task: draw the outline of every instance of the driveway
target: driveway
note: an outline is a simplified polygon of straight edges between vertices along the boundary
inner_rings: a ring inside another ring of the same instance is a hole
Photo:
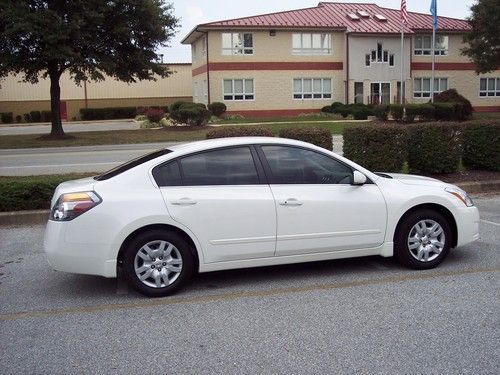
[[[374,257],[201,274],[182,292],[176,296],[158,299],[147,299],[128,289],[124,282],[98,277],[67,274],[51,270],[41,249],[46,214],[28,223],[0,225],[0,366],[2,374],[34,373],[125,374],[137,373],[228,374],[497,374],[500,361],[500,196],[474,197],[483,218],[480,224],[481,240],[454,250],[440,267],[426,271],[413,271],[401,268],[390,259]]]

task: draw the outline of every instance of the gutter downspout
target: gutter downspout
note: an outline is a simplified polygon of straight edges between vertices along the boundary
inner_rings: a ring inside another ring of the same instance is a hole
[[[347,30],[346,35],[346,77],[345,96],[345,104],[348,104],[349,102],[349,34]]]
[[[208,31],[203,33],[205,33],[205,41],[206,55],[207,75],[207,98],[208,104],[211,104],[210,85],[210,79],[209,60],[209,48],[208,39]]]

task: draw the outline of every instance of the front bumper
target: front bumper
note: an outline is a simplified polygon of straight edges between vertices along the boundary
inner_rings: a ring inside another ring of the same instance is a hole
[[[70,243],[65,240],[66,223],[62,222],[48,221],[45,232],[44,241],[44,250],[47,256],[48,261],[52,268],[58,271],[73,273],[104,276],[109,278],[116,277],[117,273],[116,269],[117,263],[116,259],[106,259],[106,254],[110,253],[110,245],[92,243],[88,244]]]
[[[458,237],[457,240],[457,247],[470,243],[479,239],[479,226],[480,218],[478,208],[474,206],[472,207],[467,207],[461,208],[455,216],[456,220]]]

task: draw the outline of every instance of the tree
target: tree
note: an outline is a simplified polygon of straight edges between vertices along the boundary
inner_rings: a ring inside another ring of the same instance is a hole
[[[500,0],[480,0],[471,7],[472,14],[468,20],[472,28],[470,32],[464,36],[464,42],[469,45],[462,49],[462,53],[472,59],[476,66],[476,73],[486,73],[497,69],[500,65]]]
[[[36,83],[41,77],[50,79],[50,89],[52,120],[51,137],[64,137],[60,114],[60,77],[66,70],[78,85],[84,80],[104,80],[104,74],[129,83],[139,80],[155,80],[157,76],[165,77],[172,73],[166,67],[157,63],[158,57],[155,51],[159,46],[167,46],[169,41],[173,37],[179,21],[173,14],[173,6],[160,0],[0,0],[0,77],[11,73],[22,74],[25,81]]]

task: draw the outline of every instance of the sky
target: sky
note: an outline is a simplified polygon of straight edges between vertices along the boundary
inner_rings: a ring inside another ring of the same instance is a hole
[[[170,47],[160,49],[158,53],[164,53],[164,62],[191,62],[190,46],[181,45],[180,41],[198,24],[209,22],[275,12],[316,6],[320,0],[220,0],[165,0],[173,4],[175,16],[179,18],[181,26],[175,38],[171,40]],[[459,18],[467,18],[470,14],[470,6],[478,0],[437,0],[438,10],[438,15]],[[356,3],[375,3],[382,7],[400,9],[401,0],[337,0],[337,2]],[[424,13],[429,13],[431,0],[406,0],[408,11],[412,11]]]

